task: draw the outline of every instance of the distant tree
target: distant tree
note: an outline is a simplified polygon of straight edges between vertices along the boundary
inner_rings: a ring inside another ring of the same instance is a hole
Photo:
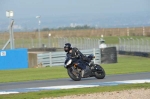
[[[94,29],[96,27],[87,26],[89,25],[82,25],[84,26],[77,25],[79,26],[71,27],[60,27],[56,29],[54,28],[48,29],[50,28],[42,28],[41,31],[45,31],[56,30],[73,30],[86,29]],[[38,32],[38,29],[34,30],[37,32]]]
[[[49,31],[51,29],[47,28],[44,28],[40,31]]]
[[[85,26],[81,26],[69,27],[60,27],[55,30],[72,30],[85,29],[94,29],[94,27],[91,27],[87,25],[83,25]]]

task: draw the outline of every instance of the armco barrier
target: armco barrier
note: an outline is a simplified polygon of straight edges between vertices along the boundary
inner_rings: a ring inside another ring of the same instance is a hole
[[[16,69],[28,68],[28,53],[27,49],[15,49],[11,50],[0,50],[0,70],[3,70]]]
[[[38,64],[42,63],[43,66],[63,66],[64,64],[65,59],[66,55],[67,54],[63,51],[61,52],[51,52],[47,53],[37,54],[38,60]],[[101,61],[100,49],[88,49],[86,50],[80,50],[84,55],[88,55],[91,54],[95,55],[96,58],[94,59],[94,63],[99,64],[101,63],[100,59]]]

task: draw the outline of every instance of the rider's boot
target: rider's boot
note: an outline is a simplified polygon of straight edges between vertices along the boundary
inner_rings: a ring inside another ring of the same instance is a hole
[[[81,72],[81,77],[84,77],[85,70],[83,69]]]
[[[87,75],[87,71],[88,70],[84,69],[81,71],[81,75],[84,79]]]

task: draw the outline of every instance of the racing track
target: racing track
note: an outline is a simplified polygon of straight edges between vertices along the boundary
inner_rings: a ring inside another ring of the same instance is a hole
[[[142,83],[146,82],[150,83],[150,72],[147,72],[143,73],[124,74],[114,75],[105,75],[107,76],[103,79],[96,79],[95,77],[87,78],[82,78],[81,81],[74,81],[69,78],[65,79],[46,80],[31,81],[25,82],[20,82],[4,83],[0,83],[0,94],[8,94],[12,93],[29,92],[33,91],[48,90],[63,89],[72,88],[77,88],[88,87],[103,86],[114,85],[123,84],[138,83]]]

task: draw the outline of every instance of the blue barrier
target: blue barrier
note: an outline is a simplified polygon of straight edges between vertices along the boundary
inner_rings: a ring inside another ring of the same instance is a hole
[[[19,69],[28,68],[28,50],[26,49],[13,49],[11,50],[0,50],[0,70],[4,70],[15,69]]]

